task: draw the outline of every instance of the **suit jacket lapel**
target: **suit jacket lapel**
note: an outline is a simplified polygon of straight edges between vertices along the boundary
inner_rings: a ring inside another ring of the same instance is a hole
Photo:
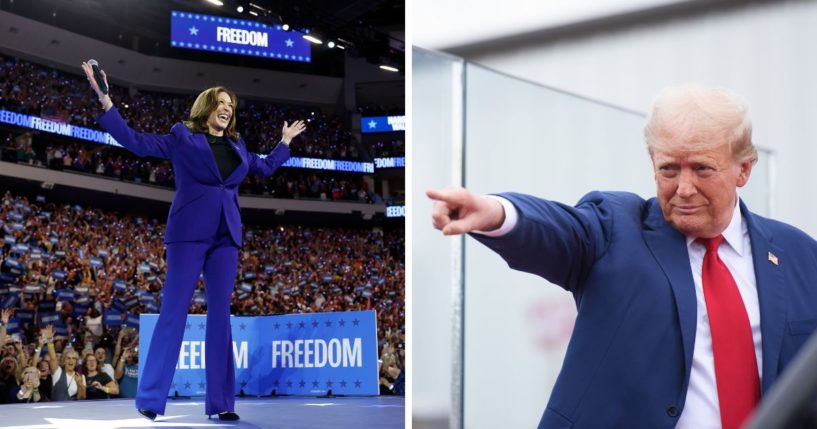
[[[691,271],[685,237],[666,222],[656,200],[652,199],[647,203],[650,204],[643,234],[645,242],[667,277],[674,295],[683,345],[686,380],[688,380],[691,368],[696,330],[697,304],[693,277]]]
[[[231,180],[238,172],[241,168],[243,164],[247,162],[244,156],[244,154],[240,147],[240,143],[237,142],[229,138],[226,139],[226,140],[238,157],[240,161],[240,163],[230,174],[224,181],[227,182]]]
[[[785,328],[785,311],[784,278],[783,270],[787,261],[783,250],[774,244],[771,236],[761,223],[763,220],[751,213],[741,201],[740,208],[749,230],[759,304],[761,326],[762,364],[762,392],[767,391],[776,379],[781,346]]]

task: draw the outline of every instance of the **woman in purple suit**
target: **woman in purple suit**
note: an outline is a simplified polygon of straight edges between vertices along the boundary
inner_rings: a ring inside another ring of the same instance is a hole
[[[165,412],[166,401],[179,353],[189,306],[199,275],[204,274],[208,307],[206,330],[206,415],[218,414],[221,420],[239,420],[234,408],[234,393],[235,383],[230,322],[230,301],[235,282],[239,249],[242,243],[241,224],[237,190],[244,177],[250,173],[267,177],[288,159],[290,142],[306,128],[303,120],[283,125],[281,142],[264,158],[248,151],[235,128],[236,96],[224,87],[212,87],[200,93],[192,106],[189,120],[174,125],[169,134],[157,135],[136,132],[127,125],[114,106],[109,96],[101,91],[89,64],[83,62],[82,66],[105,111],[97,120],[121,145],[139,156],[151,156],[171,160],[175,174],[176,192],[168,217],[165,239],[167,250],[167,268],[164,296],[156,329],[153,334],[143,373],[140,377],[136,400],[136,406],[140,414],[152,420]]]

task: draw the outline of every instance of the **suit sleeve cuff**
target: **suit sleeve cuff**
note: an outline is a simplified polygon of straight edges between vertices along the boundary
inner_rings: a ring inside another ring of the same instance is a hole
[[[498,229],[490,231],[472,231],[475,233],[490,237],[500,237],[505,235],[509,232],[516,226],[518,219],[518,213],[514,205],[508,200],[502,197],[494,195],[487,195],[486,197],[496,200],[502,204],[505,214],[505,219],[502,225]]]

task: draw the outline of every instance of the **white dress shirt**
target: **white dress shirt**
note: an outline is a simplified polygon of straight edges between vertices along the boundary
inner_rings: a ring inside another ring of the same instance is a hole
[[[687,237],[687,247],[696,295],[697,308],[696,331],[690,378],[684,408],[675,429],[721,429],[721,424],[712,347],[712,340],[702,282],[702,265],[706,250],[704,245],[696,242],[696,237]],[[751,327],[759,376],[762,376],[762,355],[759,304],[748,228],[741,215],[737,202],[730,223],[722,234],[725,240],[718,250],[718,255],[728,268],[738,287],[745,306]],[[490,195],[487,197],[500,201],[505,211],[505,220],[499,229],[491,231],[474,231],[485,236],[498,237],[506,234],[512,230],[518,221],[518,212],[511,202],[501,197]]]

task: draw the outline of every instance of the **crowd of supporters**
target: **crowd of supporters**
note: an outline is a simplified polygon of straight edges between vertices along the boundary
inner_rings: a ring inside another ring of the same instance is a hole
[[[282,121],[305,117],[310,121],[307,130],[292,147],[293,155],[339,159],[369,159],[373,157],[406,156],[402,135],[394,139],[382,134],[379,138],[368,138],[365,144],[358,144],[338,119],[324,114],[320,110],[291,106],[284,106],[253,100],[242,100],[238,109],[239,129],[251,149],[259,153],[268,153],[278,141]],[[170,161],[153,158],[140,158],[121,148],[80,141],[59,143],[28,132],[16,136],[6,131],[0,146],[3,160],[34,164],[56,169],[102,175],[122,180],[168,187],[173,187],[175,179]],[[97,101],[89,95],[84,78],[22,60],[0,55],[0,108],[90,128],[98,128],[96,117],[100,112]],[[298,169],[282,169],[272,178],[248,177],[238,192],[280,198],[304,198],[378,203],[390,199],[392,195],[379,195],[360,173],[320,172]],[[155,133],[167,133],[172,124],[187,117],[194,97],[127,90],[113,86],[111,90],[121,113],[136,130]]]
[[[405,109],[404,105],[385,105],[369,103],[357,107],[357,111],[363,116],[391,116],[404,115]]]
[[[138,332],[125,326],[133,326],[133,316],[145,312],[159,312],[165,268],[163,236],[165,225],[157,221],[82,207],[49,203],[38,197],[36,202],[5,192],[0,203],[0,235],[4,236],[0,253],[0,305],[3,309],[0,331],[0,403],[56,399],[95,399],[134,396],[136,387]],[[401,394],[405,353],[404,285],[405,281],[404,229],[353,229],[282,226],[271,228],[247,227],[230,311],[236,315],[263,315],[376,309],[383,389]],[[204,285],[200,280],[189,313],[206,313]],[[49,385],[60,393],[47,390]]]
[[[9,132],[0,143],[0,160],[43,166],[47,168],[95,174],[121,180],[167,187],[174,187],[175,178],[171,164],[167,161],[154,158],[140,158],[123,149],[110,146],[78,142],[68,144],[40,143],[34,144],[35,138],[30,131],[16,136]],[[272,177],[266,178],[250,175],[240,184],[239,193],[290,199],[318,199],[330,201],[352,201],[364,203],[381,203],[384,199],[372,189],[360,173],[331,172],[299,169],[281,168]]]
[[[68,73],[22,60],[0,55],[0,109],[33,115],[61,122],[97,129],[96,117],[102,113],[98,102],[89,90],[87,82],[79,73],[79,65],[76,74]],[[275,104],[270,102],[245,99],[240,99],[236,111],[237,128],[252,151],[267,154],[279,140],[283,122],[299,119],[309,120],[307,130],[300,136],[298,143],[292,146],[293,155],[322,158],[357,160],[366,159],[365,152],[339,118],[313,107]],[[168,133],[174,123],[187,119],[196,94],[182,95],[143,91],[118,87],[112,82],[111,97],[122,115],[133,129],[143,132],[161,134]]]
[[[399,137],[392,138],[392,133],[387,134],[378,134],[378,138],[373,138],[369,136],[364,137],[364,145],[369,153],[375,158],[384,157],[404,157],[405,153],[404,134],[400,134]]]

